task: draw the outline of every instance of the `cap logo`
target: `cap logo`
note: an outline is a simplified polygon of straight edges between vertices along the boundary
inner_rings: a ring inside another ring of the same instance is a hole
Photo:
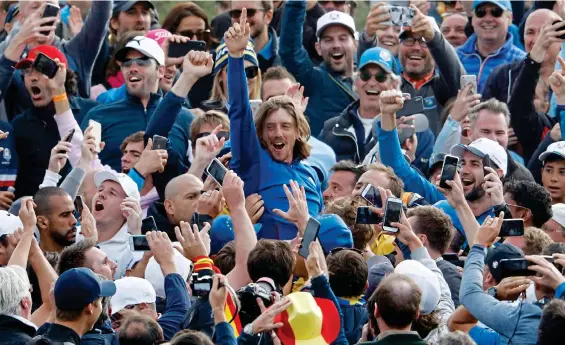
[[[332,20],[336,20],[340,18],[340,12],[336,11],[334,12],[333,12],[329,14],[329,18]]]
[[[498,262],[496,261],[495,260],[492,264],[493,269],[497,269],[498,265]]]
[[[388,62],[392,61],[391,60],[391,56],[387,51],[383,50],[381,50],[379,54],[380,58],[385,61]]]
[[[130,42],[134,42],[138,43],[139,46],[141,46],[141,41],[145,39],[145,37],[137,37],[133,38]]]

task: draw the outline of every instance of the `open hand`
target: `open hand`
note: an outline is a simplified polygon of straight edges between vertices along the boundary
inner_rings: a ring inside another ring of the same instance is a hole
[[[282,185],[289,203],[289,208],[286,213],[279,209],[274,209],[273,212],[284,219],[295,224],[298,228],[300,234],[303,234],[306,229],[309,217],[308,207],[305,190],[303,186],[300,187],[296,181],[290,180],[291,192],[286,185]]]
[[[77,35],[82,29],[84,25],[83,19],[81,14],[81,10],[77,7],[73,5],[70,9],[69,22],[69,28],[73,37]]]
[[[478,244],[485,248],[491,247],[499,235],[500,229],[503,222],[504,212],[500,212],[499,216],[494,218],[490,216],[486,218],[482,225],[476,233],[474,241],[474,244]]]
[[[253,224],[256,224],[264,213],[264,202],[260,194],[255,193],[248,196],[245,200],[245,204],[246,210]]]
[[[193,224],[191,230],[191,225],[187,222],[180,221],[180,226],[175,227],[175,232],[177,240],[181,243],[186,258],[192,261],[196,258],[201,256],[207,257],[209,254],[199,232],[197,224]],[[207,225],[209,230],[211,224],[205,223],[205,228],[202,229],[204,232]]]
[[[299,84],[301,83],[295,83],[288,89],[287,90],[285,94],[291,98],[297,110],[301,110],[304,114],[308,105],[309,98],[303,96],[304,92],[304,87]]]
[[[280,300],[274,303],[269,309],[265,309],[263,302],[259,297],[256,300],[262,311],[262,314],[252,322],[252,332],[255,334],[271,331],[283,327],[283,323],[279,322],[274,324],[275,317],[290,307],[292,303],[288,297],[285,297]]]
[[[122,214],[127,220],[128,232],[131,234],[141,234],[142,215],[143,213],[140,205],[138,201],[130,197],[126,197],[120,205]]]

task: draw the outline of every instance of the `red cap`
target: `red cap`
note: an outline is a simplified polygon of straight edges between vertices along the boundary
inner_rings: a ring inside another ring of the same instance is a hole
[[[53,60],[57,58],[60,62],[64,63],[66,68],[68,68],[68,63],[66,58],[64,54],[58,49],[54,46],[50,45],[39,45],[28,53],[27,57],[21,60],[16,64],[15,68],[18,69],[29,67],[40,53],[42,53]]]

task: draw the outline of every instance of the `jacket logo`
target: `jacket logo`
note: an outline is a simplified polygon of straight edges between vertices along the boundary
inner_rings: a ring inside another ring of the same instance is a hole
[[[9,163],[10,162],[12,157],[11,154],[10,149],[8,148],[4,148],[3,153],[3,159]]]

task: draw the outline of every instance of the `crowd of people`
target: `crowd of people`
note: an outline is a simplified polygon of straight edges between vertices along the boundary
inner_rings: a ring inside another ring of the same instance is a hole
[[[0,344],[7,345],[186,345],[306,345],[401,344],[420,345],[563,344],[565,340],[565,61],[565,1],[476,0],[472,1],[372,1],[363,27],[357,27],[353,16],[360,4],[354,1],[216,1],[217,15],[212,19],[194,2],[177,2],[168,13],[158,13],[153,1],[1,1],[0,12],[0,211]]]

